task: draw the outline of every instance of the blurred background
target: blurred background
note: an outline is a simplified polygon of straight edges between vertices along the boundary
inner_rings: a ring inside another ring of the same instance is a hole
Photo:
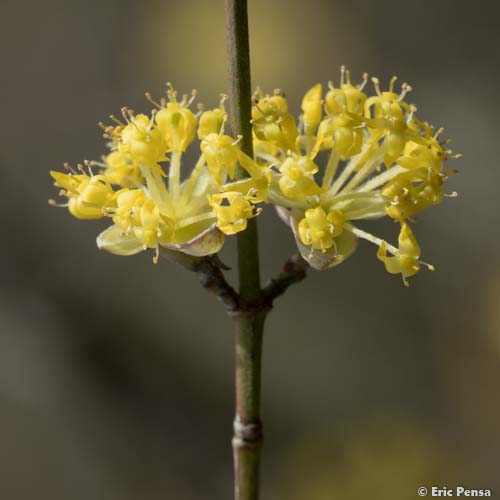
[[[97,123],[126,104],[136,110],[150,109],[143,91],[161,94],[168,79],[182,92],[195,87],[206,106],[215,106],[226,85],[223,1],[206,0],[178,1],[82,0],[6,1],[1,4],[2,105],[1,144],[3,234],[0,255],[0,498],[7,500],[164,500],[218,500],[232,497],[231,426],[233,415],[233,363],[231,326],[218,302],[200,288],[193,276],[166,263],[153,266],[150,253],[123,259],[96,250],[95,239],[103,224],[75,220],[66,211],[49,207],[46,200],[55,194],[47,170],[86,159],[98,159],[105,149]],[[394,73],[415,87],[410,100],[419,106],[419,115],[437,126],[444,125],[456,151],[465,155],[453,165],[461,170],[447,185],[461,194],[420,216],[416,231],[426,260],[436,264],[436,273],[421,271],[408,290],[376,260],[374,247],[366,243],[346,263],[328,272],[315,272],[279,300],[269,320],[265,342],[263,407],[266,435],[262,477],[264,500],[403,500],[417,498],[418,486],[464,486],[500,491],[498,460],[500,449],[500,297],[498,121],[498,3],[493,1],[327,0],[249,0],[253,83],[269,91],[279,87],[287,93],[292,110],[298,114],[301,96],[316,81],[338,80],[340,64],[349,65],[355,82],[365,70],[386,82]],[[275,273],[294,248],[291,234],[269,210],[259,218],[263,279]],[[223,260],[234,265],[234,243],[224,249]],[[374,231],[396,230],[387,222],[368,223]]]

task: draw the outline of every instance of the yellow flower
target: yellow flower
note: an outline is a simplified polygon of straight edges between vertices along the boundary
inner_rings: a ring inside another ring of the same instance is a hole
[[[407,278],[416,274],[420,269],[420,263],[425,264],[419,261],[421,250],[410,228],[407,223],[402,223],[399,238],[398,237],[399,248],[395,251],[393,256],[387,256],[387,243],[383,240],[377,252],[377,256],[385,265],[387,272],[394,274],[402,274],[404,285],[409,286]],[[433,271],[434,267],[425,263]]]
[[[115,194],[106,178],[101,175],[73,174],[74,173],[66,174],[55,171],[49,171],[55,181],[55,185],[62,188],[60,194],[68,198],[68,208],[71,214],[79,219],[98,219],[104,217],[104,209],[109,206],[114,200]],[[56,204],[52,200],[51,204]]]
[[[317,165],[307,156],[300,157],[294,156],[290,156],[280,165],[279,169],[281,173],[278,183],[281,190],[284,195],[291,198],[304,198],[304,197],[318,194],[321,190],[314,179],[314,175],[319,169]]]
[[[357,239],[364,239],[399,257],[407,254],[387,244],[376,236],[358,227],[358,222],[388,216],[404,224],[406,219],[431,206],[441,203],[444,198],[444,184],[451,172],[443,172],[443,162],[452,156],[444,141],[437,139],[442,130],[435,134],[430,125],[416,117],[417,108],[404,100],[411,87],[404,83],[400,94],[394,91],[395,77],[391,80],[388,91],[381,91],[378,79],[372,78],[376,95],[369,97],[364,90],[368,77],[364,75],[360,85],[351,85],[349,72],[342,66],[339,88],[330,83],[325,99],[326,116],[322,117],[321,85],[317,84],[306,93],[302,101],[302,125],[292,146],[285,138],[283,124],[288,113],[286,102],[279,94],[264,97],[257,102],[253,115],[256,162],[270,170],[271,180],[268,191],[268,200],[278,206],[281,218],[291,226],[301,255],[316,269],[325,269],[341,263],[355,251]],[[321,166],[324,151],[329,154],[325,164]],[[405,225],[402,238],[407,239],[409,230]],[[410,266],[406,266],[405,273],[415,270]]]
[[[236,165],[238,161],[239,149],[236,143],[232,137],[226,135],[222,135],[218,133],[210,133],[202,140],[200,148],[205,158],[210,172],[215,181],[219,184],[223,183],[228,174],[230,178],[234,178]]]
[[[296,143],[298,135],[298,131],[295,120],[288,112],[288,105],[284,96],[280,95],[279,91],[275,91],[275,94],[271,96],[267,95],[265,97],[259,89],[254,98],[254,106],[252,109],[252,120],[254,132],[257,138],[263,141],[268,141],[272,144],[282,149],[296,151],[297,147]]]
[[[330,89],[325,98],[325,106],[328,114],[335,115],[348,113],[353,114],[361,114],[363,111],[363,107],[367,97],[365,93],[362,90],[366,84],[368,76],[367,74],[364,75],[363,82],[355,88],[351,83],[349,73],[343,65],[341,68],[341,81],[340,88],[335,88],[331,82],[329,85]],[[345,77],[347,77],[347,82],[344,83]]]
[[[322,85],[318,83],[309,90],[305,95],[302,101],[303,118],[306,135],[313,134],[316,128],[320,122],[322,117]]]
[[[444,169],[444,161],[456,157],[440,137],[442,128],[435,133],[431,125],[416,116],[417,108],[404,100],[411,87],[403,83],[400,94],[394,91],[395,77],[391,79],[388,90],[381,92],[379,80],[373,77],[375,95],[369,97],[364,89],[368,78],[366,73],[358,86],[351,84],[349,72],[342,66],[339,87],[331,83],[323,101],[322,84],[316,84],[306,92],[301,103],[302,113],[298,126],[282,93],[276,89],[273,95],[264,95],[260,89],[255,93],[252,114],[254,159],[242,152],[238,144],[240,137],[234,138],[223,131],[227,117],[222,96],[217,108],[195,114],[189,108],[196,95],[195,91],[179,100],[172,86],[168,85],[167,98],[156,102],[146,95],[155,108],[150,114],[135,114],[126,108],[122,108],[123,122],[113,117],[114,125],[103,127],[110,151],[102,163],[90,162],[101,169],[97,176],[92,171],[50,172],[62,195],[68,198],[66,206],[75,217],[83,219],[112,217],[114,224],[98,236],[98,247],[120,255],[133,255],[145,249],[162,247],[196,256],[210,255],[220,250],[225,237],[246,229],[248,219],[261,212],[257,204],[266,202],[275,205],[283,220],[290,225],[300,254],[315,269],[326,269],[339,264],[353,254],[360,238],[377,245],[379,258],[390,273],[402,273],[404,281],[417,272],[422,264],[419,247],[406,221],[423,210],[442,202],[446,195],[443,186],[453,171]],[[363,221],[387,216],[400,222],[399,249],[358,226]],[[184,154],[197,136],[199,140],[198,158],[183,176],[183,171],[189,164]]]
[[[325,251],[334,245],[334,239],[343,232],[343,226],[345,222],[345,218],[341,211],[336,210],[332,210],[327,213],[322,207],[318,207],[306,210],[305,216],[300,222],[298,226],[299,234],[301,239],[304,244],[308,245],[317,250]]]
[[[199,139],[204,140],[209,134],[221,134],[223,130],[224,124],[227,118],[227,114],[222,103],[220,107],[212,110],[206,111],[202,113],[199,119],[198,134]]]
[[[130,114],[128,123],[123,129],[121,133],[121,141],[118,146],[120,152],[129,155],[132,162],[152,166],[156,164],[164,159],[165,143],[158,129],[154,127],[154,116],[150,118],[144,114],[134,115]]]
[[[117,196],[117,208],[113,220],[117,226],[119,226],[125,234],[129,233],[133,233],[136,238],[143,243],[145,248],[156,248],[161,243],[169,243],[173,232],[173,223],[170,219],[160,212],[159,208],[153,200],[147,196],[142,189],[132,189],[134,190],[123,189]]]
[[[106,167],[103,174],[111,184],[119,185],[125,187],[134,187],[142,184],[143,178],[139,166],[132,162],[128,154],[118,151],[113,151],[104,158],[105,166]]]
[[[419,168],[398,174],[381,189],[381,195],[387,198],[389,202],[386,206],[387,215],[397,220],[401,220],[410,217],[431,205],[440,204],[444,197],[443,186],[443,182],[446,177],[444,174],[436,173],[431,169]]]
[[[217,227],[226,234],[230,235],[246,229],[248,219],[254,217],[256,214],[254,207],[246,197],[241,192],[228,192],[220,194],[214,194],[209,197],[209,202],[213,210],[217,217]]]
[[[201,114],[200,120],[188,109],[196,93],[177,101],[175,91],[169,85],[166,99],[155,102],[150,94],[145,95],[156,107],[150,114],[135,114],[126,108],[122,110],[124,123],[112,116],[115,126],[103,126],[110,151],[103,162],[89,162],[103,171],[98,175],[74,172],[70,174],[51,172],[63,195],[70,199],[66,205],[72,214],[79,218],[99,218],[106,216],[112,218],[114,224],[103,231],[97,238],[98,247],[118,255],[133,255],[148,248],[156,250],[155,262],[162,247],[196,256],[204,256],[218,252],[224,243],[225,234],[232,234],[245,229],[247,219],[257,214],[255,204],[266,201],[270,179],[269,169],[241,152],[237,141],[223,132],[226,115],[222,97],[218,108]],[[197,129],[201,140],[199,155],[185,178],[181,175],[184,161],[183,153],[195,138]],[[247,178],[235,180],[237,164],[248,174]],[[114,193],[111,184],[121,188]]]
[[[311,154],[314,156],[321,150],[329,149],[334,150],[340,154],[344,160],[360,153],[365,139],[362,119],[349,114],[340,114],[335,116],[327,118],[319,124],[316,143]]]
[[[194,139],[196,134],[197,119],[193,113],[188,108],[184,107],[179,102],[169,102],[165,107],[157,112],[155,118],[158,128],[166,142],[168,151],[180,152],[184,152]]]

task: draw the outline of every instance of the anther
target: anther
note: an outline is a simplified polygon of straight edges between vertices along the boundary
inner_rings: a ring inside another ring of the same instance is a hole
[[[376,77],[372,77],[372,79],[371,79],[375,89],[376,93],[380,96],[381,94],[380,87],[380,83],[378,78]]]

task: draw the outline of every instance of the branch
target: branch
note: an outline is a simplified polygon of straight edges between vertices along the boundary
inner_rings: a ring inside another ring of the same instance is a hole
[[[225,267],[219,259],[217,255],[202,257],[191,256],[183,253],[162,248],[160,251],[160,256],[171,262],[197,274],[200,284],[208,291],[216,295],[220,302],[222,302],[228,312],[232,313],[240,309],[240,299],[237,293],[234,289],[227,281],[222,271]]]
[[[286,261],[281,272],[268,283],[263,289],[261,293],[263,301],[271,306],[274,300],[283,294],[290,286],[303,280],[306,278],[309,265],[299,254],[295,254]]]

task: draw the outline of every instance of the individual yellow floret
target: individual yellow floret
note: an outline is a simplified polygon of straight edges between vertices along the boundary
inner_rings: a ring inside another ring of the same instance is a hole
[[[252,110],[252,120],[254,133],[258,139],[270,142],[284,151],[290,150],[297,151],[297,145],[298,131],[295,120],[288,112],[288,106],[285,98],[281,95],[277,93],[272,96],[263,96],[260,91],[254,99],[255,104]]]
[[[309,90],[305,95],[302,101],[302,106],[305,135],[312,135],[321,121],[323,108],[322,99],[322,85],[318,83]]]
[[[156,248],[160,244],[169,242],[173,232],[173,223],[161,213],[158,207],[152,199],[148,197],[142,189],[122,189],[117,196],[117,208],[113,216],[113,222],[122,229],[124,235],[132,234],[143,243],[146,248]]]
[[[335,88],[331,82],[329,85],[330,89],[325,96],[325,106],[328,114],[335,115],[344,113],[357,114],[362,114],[364,104],[367,98],[366,94],[362,90],[366,83],[368,75],[367,74],[363,75],[363,82],[356,87],[351,84],[349,74],[349,72],[343,66],[341,69],[341,83],[340,88]],[[347,83],[344,83],[345,76],[347,76]]]
[[[279,168],[281,175],[278,182],[280,188],[284,195],[293,198],[304,198],[304,197],[318,194],[321,190],[314,178],[314,174],[319,170],[318,166],[307,156],[289,156]]]
[[[435,205],[442,202],[444,195],[443,187],[444,175],[424,168],[420,168],[401,173],[395,177],[382,188],[381,195],[390,200],[386,206],[387,215],[397,220],[401,220],[410,217],[431,205]]]
[[[73,174],[74,173],[66,174],[55,171],[49,171],[55,181],[55,185],[62,188],[60,194],[68,198],[68,208],[71,214],[79,219],[98,219],[104,216],[103,210],[113,202],[115,194],[109,183],[105,177],[101,175]],[[52,200],[51,204],[56,204]]]
[[[148,166],[156,165],[158,161],[164,160],[165,143],[159,130],[154,125],[154,119],[142,114],[133,116],[129,111],[129,123],[123,129],[121,133],[121,141],[118,147],[120,152],[130,155],[131,161]],[[125,116],[126,110],[123,111]]]
[[[202,113],[199,119],[198,134],[199,139],[201,140],[205,139],[208,135],[213,134],[221,134],[223,130],[224,124],[227,118],[227,114],[221,103],[221,107],[211,110],[206,111]]]
[[[343,228],[345,221],[344,215],[339,210],[332,210],[327,213],[320,205],[318,207],[309,209],[305,211],[305,217],[299,222],[298,229],[300,237],[303,243],[310,246],[314,249],[324,251],[330,248],[334,245],[334,238],[338,236],[343,232]]]
[[[218,185],[224,182],[227,175],[231,178],[234,178],[236,165],[238,161],[239,149],[235,140],[231,137],[226,135],[222,135],[218,133],[211,133],[202,141],[200,147],[207,163],[208,168],[213,178]]]
[[[247,220],[257,214],[254,210],[254,206],[249,202],[246,196],[239,192],[227,192],[216,194],[209,196],[209,202],[211,207],[217,218],[217,225],[222,232],[229,235],[242,231],[247,228]]]
[[[105,168],[103,174],[110,183],[124,187],[136,187],[143,183],[143,178],[139,166],[133,163],[129,155],[120,151],[113,151],[104,158]]]
[[[178,102],[168,102],[165,108],[161,109],[156,113],[155,120],[158,128],[166,144],[168,151],[179,153],[184,152],[194,139],[196,134],[197,124],[197,119],[193,112]]]
[[[398,251],[396,255],[391,256],[387,256],[387,244],[383,241],[377,252],[377,256],[385,265],[387,272],[394,274],[401,274],[405,285],[409,285],[407,278],[416,274],[420,269],[420,263],[419,258],[421,253],[420,248],[408,224],[402,223],[398,241]],[[434,266],[427,265],[432,271]]]

